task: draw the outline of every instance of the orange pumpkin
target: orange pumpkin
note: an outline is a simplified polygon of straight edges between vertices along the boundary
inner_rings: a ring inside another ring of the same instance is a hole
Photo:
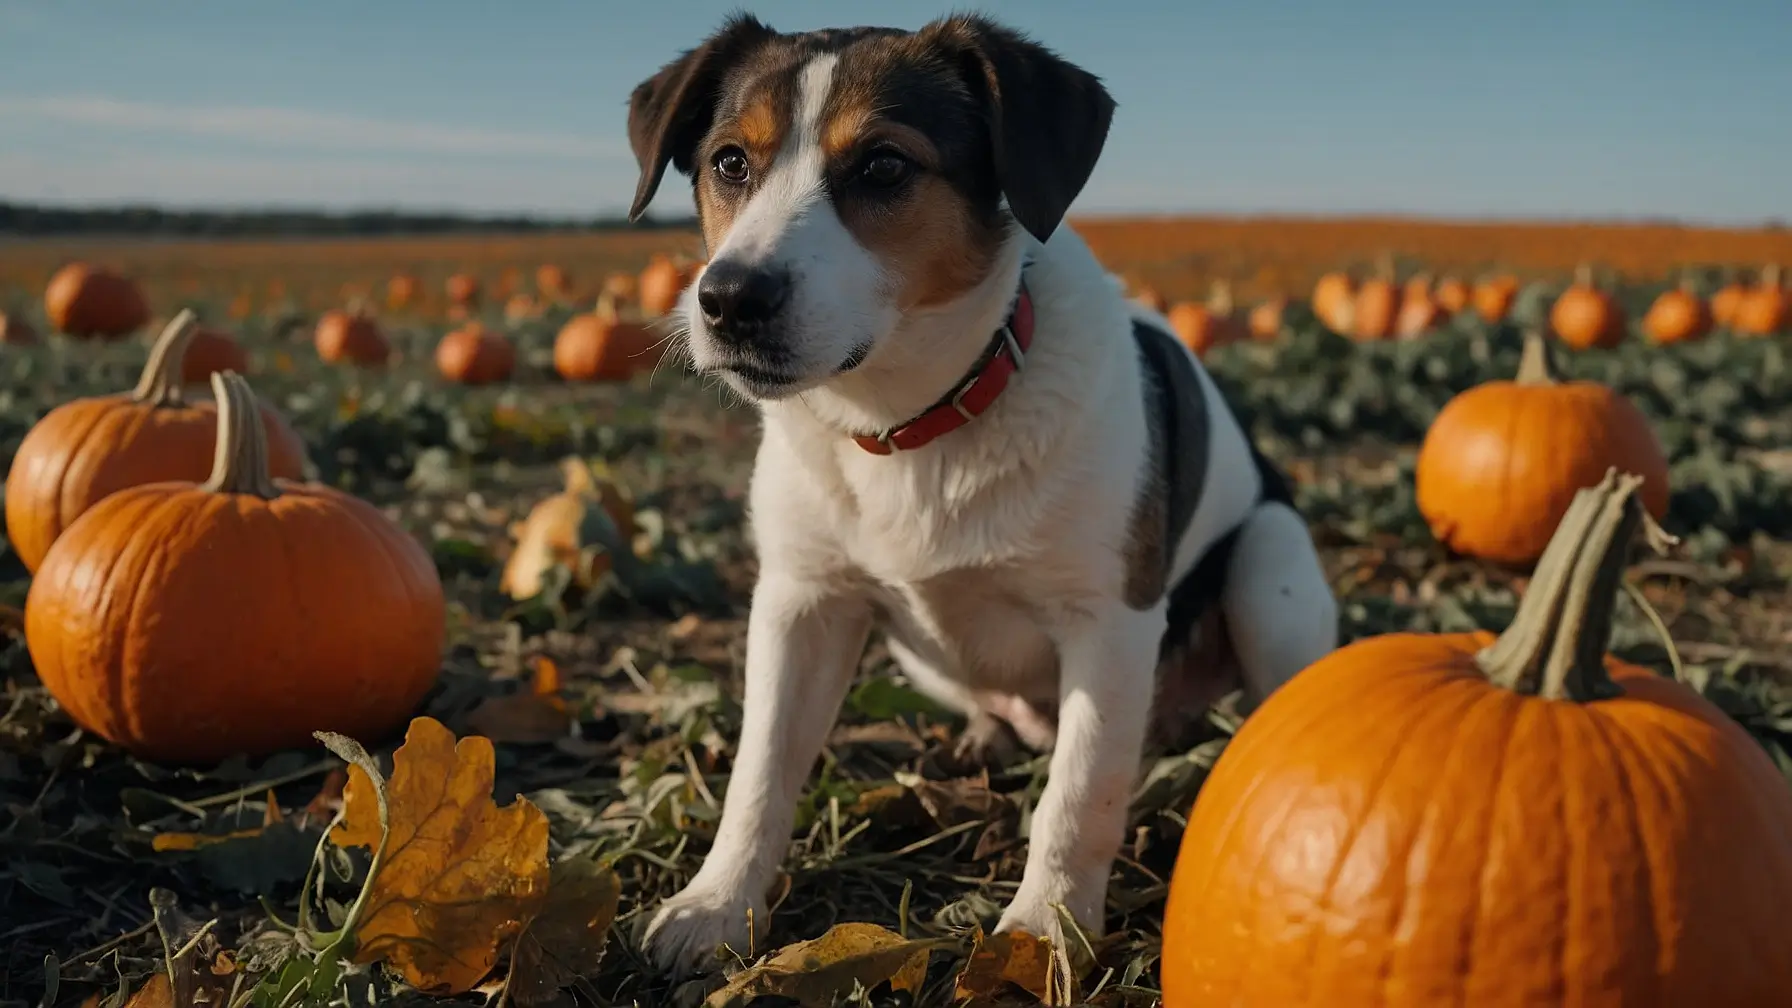
[[[1434,298],[1429,274],[1419,274],[1408,282],[1402,296],[1400,308],[1394,324],[1394,335],[1401,339],[1414,339],[1426,334],[1448,320],[1449,314]]]
[[[1395,283],[1394,267],[1391,258],[1383,257],[1379,269],[1379,275],[1366,281],[1358,288],[1352,311],[1352,324],[1350,335],[1360,341],[1377,341],[1387,339],[1394,335],[1401,308],[1403,289]]]
[[[1235,315],[1235,308],[1229,281],[1219,280],[1213,282],[1207,303],[1183,302],[1173,305],[1167,314],[1167,319],[1178,338],[1198,356],[1204,356],[1213,349],[1238,341],[1244,337],[1244,331]]]
[[[682,263],[665,254],[655,254],[640,275],[638,281],[638,296],[642,314],[649,319],[662,316],[676,309],[680,295],[696,276],[697,264]]]
[[[145,325],[150,320],[150,312],[142,291],[135,281],[111,271],[80,262],[73,262],[64,266],[53,275],[45,290],[45,309],[48,320],[57,330],[78,337],[116,338],[128,335]]]
[[[463,308],[472,308],[478,304],[481,292],[481,284],[477,277],[467,273],[458,273],[449,277],[445,283],[444,290],[451,304]]]
[[[1331,272],[1321,277],[1315,286],[1312,298],[1312,309],[1316,317],[1332,331],[1341,334],[1349,334],[1353,328],[1353,319],[1356,297],[1356,285],[1354,280],[1347,272]]]
[[[1139,285],[1133,288],[1134,292],[1132,296],[1134,301],[1160,314],[1166,314],[1169,309],[1169,303],[1160,290],[1150,285]]]
[[[1284,317],[1287,305],[1286,299],[1277,297],[1260,303],[1252,309],[1248,316],[1247,327],[1252,338],[1261,341],[1272,341],[1279,337],[1283,329]]]
[[[489,330],[476,322],[444,336],[438,344],[435,358],[438,371],[445,379],[465,384],[483,384],[507,381],[514,370],[516,355],[515,347],[504,335]]]
[[[1641,478],[1610,475],[1576,496],[1505,633],[1394,633],[1356,641],[1305,669],[1266,699],[1221,753],[1190,814],[1170,884],[1163,929],[1163,1008],[1215,1005],[1332,1005],[1362,1008],[1433,1005],[1783,1005],[1792,975],[1779,920],[1792,898],[1792,792],[1757,742],[1719,708],[1671,678],[1605,654],[1627,553],[1640,526],[1658,547],[1668,538],[1646,522],[1636,496]]]
[[[544,299],[551,300],[563,299],[571,296],[572,288],[570,275],[563,267],[553,264],[542,264],[536,271],[535,280],[537,291]]]
[[[181,375],[183,384],[208,383],[211,374],[225,371],[248,372],[249,364],[246,352],[233,336],[225,332],[201,326],[194,328],[184,352]]]
[[[1671,344],[1701,339],[1709,333],[1713,324],[1713,317],[1709,308],[1693,287],[1690,279],[1683,279],[1679,287],[1665,291],[1654,301],[1642,320],[1642,328],[1645,335],[1655,344]]]
[[[613,566],[612,549],[629,548],[637,532],[632,501],[614,482],[598,479],[584,459],[573,456],[563,460],[561,466],[565,481],[564,491],[538,502],[523,521],[514,524],[509,531],[516,544],[500,575],[500,589],[517,601],[532,597],[543,591],[543,575],[552,567],[565,564],[573,573],[571,588],[580,591],[588,589]],[[599,511],[609,520],[609,528],[594,542],[587,541],[589,517]]]
[[[350,363],[365,366],[380,366],[388,361],[391,350],[374,319],[366,313],[364,306],[357,304],[346,310],[330,310],[320,318],[315,333],[314,344],[320,359],[330,363]]]
[[[388,280],[386,291],[386,304],[392,311],[403,311],[415,303],[421,292],[421,287],[417,278],[409,274],[398,274]]]
[[[1550,372],[1547,348],[1540,333],[1528,333],[1516,379],[1491,381],[1464,391],[1445,404],[1428,428],[1415,461],[1416,505],[1439,541],[1458,553],[1506,564],[1526,564],[1538,558],[1577,491],[1596,482],[1612,466],[1644,476],[1643,498],[1653,516],[1665,515],[1670,493],[1668,459],[1646,416],[1634,404],[1606,385],[1588,381],[1558,382]]]
[[[1439,281],[1433,293],[1434,301],[1451,317],[1461,313],[1469,307],[1471,299],[1471,292],[1467,283],[1456,277],[1446,277]]]
[[[505,304],[504,314],[507,321],[514,323],[537,317],[541,314],[543,306],[533,297],[526,293],[518,293],[510,297]]]
[[[1738,302],[1733,326],[1739,334],[1751,336],[1765,336],[1792,329],[1792,301],[1782,284],[1779,264],[1771,264],[1763,270],[1760,283]]]
[[[1748,296],[1749,288],[1733,276],[1730,280],[1715,292],[1711,300],[1711,309],[1714,325],[1728,329],[1734,328],[1737,312],[1743,300]]]
[[[1483,279],[1474,286],[1471,298],[1474,309],[1482,319],[1491,324],[1499,324],[1507,318],[1515,302],[1519,287],[1517,278],[1507,275],[1500,275]]]
[[[655,349],[659,341],[650,330],[641,325],[623,320],[618,315],[613,297],[606,294],[591,313],[578,315],[567,321],[556,337],[553,353],[555,371],[568,381],[625,381],[644,368],[652,366],[657,360]]]
[[[32,345],[38,343],[38,334],[24,319],[13,313],[0,312],[0,345],[13,345],[17,346]]]
[[[639,291],[639,275],[628,272],[613,272],[607,275],[599,291],[598,297],[608,297],[613,305],[619,309],[636,301]]]
[[[216,405],[206,398],[189,399],[182,388],[183,359],[196,322],[192,311],[184,310],[170,322],[153,348],[135,389],[125,394],[76,399],[52,409],[27,432],[14,457],[6,480],[5,515],[11,545],[28,571],[34,571],[62,532],[94,503],[123,488],[163,480],[200,480],[209,470],[215,448]],[[263,405],[274,472],[297,478],[304,473],[305,446],[278,412]]]
[[[215,375],[217,456],[206,481],[163,481],[120,490],[81,515],[54,544],[31,583],[24,613],[28,648],[39,677],[77,724],[143,758],[176,763],[212,763],[238,753],[258,756],[311,743],[314,730],[332,730],[373,743],[404,723],[436,679],[445,642],[444,592],[428,552],[372,505],[327,486],[273,478],[255,397],[241,375]]]
[[[1574,282],[1557,298],[1550,311],[1550,326],[1557,338],[1574,349],[1611,348],[1620,344],[1625,332],[1626,320],[1622,310],[1610,294],[1596,286],[1590,266],[1583,264],[1577,268]]]

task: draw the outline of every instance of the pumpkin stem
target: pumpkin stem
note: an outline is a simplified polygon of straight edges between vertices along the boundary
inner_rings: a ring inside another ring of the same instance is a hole
[[[1225,279],[1218,279],[1212,282],[1208,306],[1213,315],[1220,317],[1229,317],[1234,313],[1235,305],[1232,288],[1230,281]]]
[[[618,297],[614,291],[606,289],[601,291],[593,308],[593,314],[603,321],[613,323],[619,320]]]
[[[269,473],[267,436],[256,397],[245,378],[231,370],[211,374],[211,382],[217,404],[218,420],[213,467],[209,479],[200,486],[205,492],[253,495],[266,500],[281,496]]]
[[[1528,329],[1524,334],[1521,358],[1515,377],[1516,383],[1523,385],[1553,385],[1557,383],[1551,366],[1547,341],[1540,330]]]
[[[197,316],[191,309],[182,309],[166,326],[153,345],[139,380],[130,396],[134,401],[158,407],[183,405],[184,401],[182,390],[182,366],[186,352],[197,327]]]
[[[1610,469],[1597,485],[1578,491],[1540,560],[1510,627],[1476,656],[1477,663],[1494,684],[1521,694],[1585,703],[1618,696],[1623,692],[1605,670],[1605,656],[1628,552],[1640,528],[1651,548],[1662,553],[1677,541],[1651,519],[1637,495],[1644,478]]]
[[[1574,274],[1574,284],[1577,286],[1591,288],[1596,285],[1592,265],[1584,262],[1577,265]]]

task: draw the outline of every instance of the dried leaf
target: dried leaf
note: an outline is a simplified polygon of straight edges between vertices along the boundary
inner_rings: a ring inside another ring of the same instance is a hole
[[[979,929],[974,936],[972,950],[956,981],[955,1001],[992,999],[1008,984],[1013,984],[1049,1006],[1075,1002],[1074,978],[1069,977],[1056,956],[1048,939],[1017,931],[986,935]]]
[[[560,694],[560,676],[556,663],[544,656],[538,656],[532,663],[534,670],[531,688],[483,700],[467,717],[467,725],[480,734],[500,743],[537,744],[553,742],[568,736],[574,718]]]
[[[620,881],[613,871],[583,857],[557,862],[551,869],[546,903],[539,914],[528,923],[513,952],[509,983],[510,999],[525,1008],[552,1002],[561,989],[598,970],[608,932],[619,905]]]
[[[774,995],[794,999],[804,1006],[827,1006],[858,984],[869,989],[888,981],[893,991],[917,992],[925,977],[931,950],[945,943],[941,940],[907,940],[879,926],[867,923],[842,923],[818,938],[789,945],[764,962],[739,972],[705,1001],[706,1008],[736,1008],[759,996]]]
[[[403,744],[393,756],[394,772],[388,786],[389,824],[382,824],[378,801],[379,785],[361,765],[352,765],[344,794],[345,814],[331,836],[339,846],[380,849],[383,833],[386,841],[356,926],[355,962],[384,961],[414,987],[433,993],[459,993],[470,989],[492,970],[501,950],[544,905],[548,883],[548,818],[524,798],[501,810],[491,799],[495,755],[490,740],[472,735],[457,743],[449,729],[429,717],[414,719]]]
[[[175,1008],[172,985],[166,972],[158,971],[140,988],[132,995],[124,1008]]]

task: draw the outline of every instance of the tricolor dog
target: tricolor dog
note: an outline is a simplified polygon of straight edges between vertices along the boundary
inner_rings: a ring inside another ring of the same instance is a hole
[[[749,496],[759,574],[749,613],[742,732],[712,850],[688,886],[653,914],[644,938],[653,960],[674,971],[702,967],[722,942],[745,952],[751,914],[764,935],[768,892],[787,850],[796,805],[874,626],[911,682],[968,716],[960,750],[973,757],[1017,741],[1051,753],[1048,783],[1034,812],[1023,878],[997,927],[1060,935],[1055,903],[1098,933],[1130,796],[1148,738],[1191,721],[1237,682],[1257,701],[1336,645],[1337,605],[1282,476],[1258,453],[1197,360],[1169,335],[1166,320],[1132,304],[1063,218],[1102,151],[1115,104],[1098,79],[1015,32],[976,16],[951,16],[913,32],[867,27],[784,35],[744,14],[637,86],[629,102],[629,136],[641,169],[632,214],[652,200],[668,165],[691,176],[709,261],[678,307],[691,364],[758,405],[765,422]]]

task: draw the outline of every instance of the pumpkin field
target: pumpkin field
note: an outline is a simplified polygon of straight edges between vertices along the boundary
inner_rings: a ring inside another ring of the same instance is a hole
[[[695,872],[713,835],[738,730],[746,603],[755,573],[742,504],[758,432],[753,411],[683,368],[662,317],[702,255],[695,234],[669,231],[298,241],[0,240],[0,463],[7,475],[0,573],[0,1006],[585,1005],[903,1004],[1172,1004],[1272,1004],[1445,1003],[1353,1000],[1346,953],[1314,939],[1311,965],[1231,942],[1222,913],[1260,914],[1283,850],[1244,850],[1191,812],[1210,774],[1232,808],[1280,759],[1374,792],[1393,820],[1501,821],[1535,850],[1451,849],[1457,862],[1505,864],[1504,892],[1541,892],[1572,847],[1606,867],[1618,918],[1651,921],[1646,879],[1692,892],[1678,925],[1705,938],[1662,990],[1723,992],[1777,970],[1792,869],[1792,283],[1792,232],[1639,225],[1167,220],[1089,220],[1076,225],[1133,295],[1164,309],[1268,455],[1286,469],[1341,603],[1344,641],[1382,638],[1319,679],[1244,718],[1227,697],[1189,750],[1149,755],[1130,801],[1129,831],[1109,889],[1107,931],[1052,948],[1028,936],[986,935],[1018,881],[1049,757],[1021,753],[999,766],[960,766],[951,744],[962,723],[905,684],[875,638],[804,796],[772,913],[715,977],[674,983],[645,967],[636,929]],[[1559,735],[1499,736],[1410,668],[1424,661],[1533,703],[1650,705],[1681,720],[1560,721]],[[1579,936],[1582,969],[1612,990],[1653,976],[1666,925]],[[1361,903],[1407,899],[1441,929],[1459,892],[1396,868]],[[1194,967],[1166,952],[1165,933],[1204,962],[1258,962],[1234,1001],[1194,999]],[[1546,1004],[1576,981],[1502,950],[1494,928],[1465,938]],[[1704,758],[1717,769],[1680,791],[1669,778]],[[1485,762],[1457,756],[1457,732],[1489,745]],[[1566,882],[1545,916],[1577,919]],[[1228,872],[1178,869],[1178,850]],[[1523,913],[1490,896],[1482,914]]]

